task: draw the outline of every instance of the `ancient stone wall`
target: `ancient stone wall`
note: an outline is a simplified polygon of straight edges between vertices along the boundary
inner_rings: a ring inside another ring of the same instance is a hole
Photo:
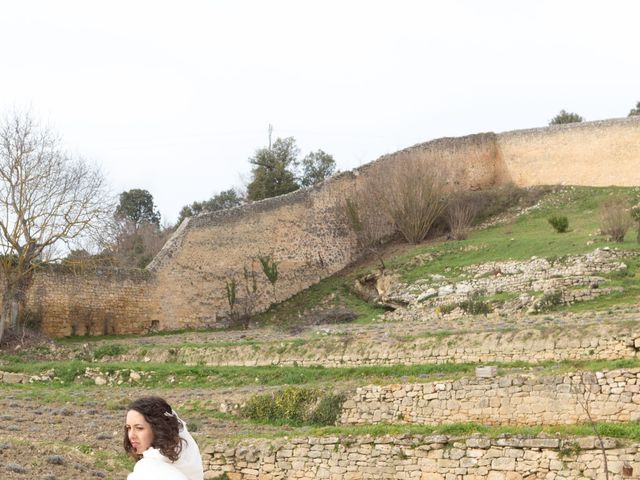
[[[247,308],[253,311],[263,310],[273,303],[285,299],[348,265],[356,256],[355,240],[347,226],[341,209],[354,178],[353,174],[345,174],[334,180],[314,188],[301,190],[279,197],[216,213],[194,217],[182,226],[170,245],[162,251],[148,268],[157,278],[158,295],[163,299],[162,316],[173,319],[175,328],[188,325],[215,325],[230,312],[225,286],[229,283],[236,281],[238,302],[236,309],[241,313]],[[275,285],[271,285],[262,270],[259,260],[261,256],[277,262],[278,278]],[[246,291],[253,289],[253,274],[258,289],[252,301]]]
[[[539,377],[531,376],[510,376],[495,378],[467,378],[455,381],[381,386],[375,385],[361,387],[344,403],[340,423],[349,424],[393,423],[412,424],[437,424],[463,422],[477,422],[489,425],[532,425],[575,424],[589,421],[585,405],[594,421],[611,422],[625,422],[640,420],[640,369],[628,370]]]
[[[495,134],[482,134],[453,139],[441,139],[382,157],[376,161],[353,171],[344,173],[317,186],[225,211],[197,216],[184,223],[148,268],[157,275],[158,297],[163,298],[162,317],[173,319],[175,328],[191,325],[215,325],[230,312],[225,285],[235,279],[239,299],[237,309],[242,310],[247,302],[245,268],[256,273],[258,292],[251,306],[254,311],[265,310],[271,303],[283,300],[347,266],[361,254],[354,234],[349,227],[345,206],[346,200],[367,176],[384,174],[390,164],[402,168],[402,162],[412,158],[446,167],[457,188],[482,188],[496,184],[494,161],[496,157]],[[258,262],[259,256],[269,256],[278,263],[279,277],[274,288],[269,284]],[[388,224],[380,234],[381,238],[392,230]]]
[[[498,135],[498,149],[510,180],[521,186],[565,184],[570,185],[601,186],[633,186],[640,185],[640,116],[622,119],[577,123],[525,130],[506,132]]]
[[[450,188],[481,189],[511,181],[521,185],[571,183],[585,185],[631,185],[640,183],[640,120],[631,118],[494,134],[490,133],[457,138],[444,138],[411,147],[383,157],[374,162],[315,187],[227,211],[195,217],[185,224],[149,268],[158,275],[158,296],[163,299],[162,312],[163,322],[180,328],[185,324],[214,325],[229,311],[224,285],[233,278],[242,285],[244,267],[257,270],[259,293],[253,306],[257,311],[267,308],[270,303],[283,300],[347,266],[359,253],[356,240],[344,222],[344,200],[365,176],[378,174],[384,166],[391,164],[400,170],[406,162],[415,159],[432,163],[445,172]],[[278,264],[280,277],[274,290],[268,283],[255,260],[260,255],[271,255]]]
[[[106,313],[99,315],[102,320],[90,321],[90,331],[143,331],[150,325],[165,329],[223,325],[230,311],[225,286],[236,281],[238,302],[235,312],[265,310],[271,303],[283,300],[347,266],[362,253],[346,221],[344,201],[364,179],[390,165],[400,169],[411,159],[432,163],[446,174],[450,188],[480,189],[512,181],[520,185],[567,183],[585,185],[640,185],[640,117],[494,134],[490,133],[434,140],[383,157],[354,171],[341,174],[317,186],[221,212],[197,216],[183,223],[149,267],[150,280],[141,283],[127,280],[123,283],[99,277],[78,281],[62,276],[60,280],[45,281],[37,294],[31,292],[32,309],[47,312],[42,318],[44,331],[56,335],[87,330],[74,312],[78,308],[106,312],[119,320],[104,320]],[[267,281],[257,260],[259,256],[268,256],[278,264],[279,277],[274,287]],[[252,280],[245,280],[245,269],[250,275],[255,272],[257,287],[255,294],[247,295],[246,287],[252,288]]]
[[[468,480],[499,480],[593,478],[604,478],[603,457],[599,442],[593,436],[566,440],[544,437],[531,438],[513,437],[494,438],[476,437],[461,439],[440,435],[435,436],[405,435],[401,437],[339,436],[315,437],[245,443],[236,445],[224,444],[211,445],[203,449],[206,478],[215,478],[224,474],[231,480],[322,479],[387,479],[391,480],[404,479],[437,480],[464,478]],[[610,479],[622,479],[623,467],[631,468],[635,476],[640,469],[640,448],[636,445],[624,447],[612,440],[605,439],[603,446],[606,452]]]
[[[151,275],[144,271],[107,268],[103,269],[72,270],[53,266],[37,270],[32,284],[27,293],[25,313],[27,322],[40,327],[45,334],[53,337],[83,335],[98,335],[118,333],[146,333],[155,328],[161,328],[157,319],[157,302],[153,294],[153,280]]]

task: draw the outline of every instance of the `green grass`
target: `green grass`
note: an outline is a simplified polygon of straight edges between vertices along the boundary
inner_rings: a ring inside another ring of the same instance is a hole
[[[97,368],[106,373],[132,369],[139,372],[147,372],[151,375],[134,384],[125,382],[117,387],[126,388],[143,386],[149,388],[228,388],[254,385],[269,386],[295,385],[326,386],[344,384],[353,385],[403,383],[422,383],[445,379],[453,380],[461,377],[474,375],[476,364],[461,363],[348,367],[343,368],[266,366],[260,367],[208,366],[190,366],[173,363],[154,364],[144,363],[116,363],[100,364],[77,361],[66,362],[18,363],[2,366],[3,371],[37,374],[54,368],[56,376],[63,381],[43,382],[25,385],[14,385],[0,384],[0,388],[22,390],[26,392],[44,391],[40,398],[44,401],[68,400],[74,402],[82,398],[84,388],[108,388],[95,386],[91,380],[83,377],[86,367]],[[538,374],[558,374],[582,370],[605,370],[640,367],[640,358],[612,360],[574,361],[531,363],[523,362],[495,363],[501,374],[536,368]]]
[[[627,235],[624,243],[612,243],[597,234],[599,227],[599,206],[613,194],[622,194],[631,198],[636,195],[635,190],[628,188],[603,188],[567,187],[562,194],[552,194],[541,202],[541,207],[530,211],[527,215],[520,216],[514,222],[472,232],[468,239],[463,241],[452,241],[423,245],[387,261],[388,267],[401,273],[405,281],[412,282],[431,274],[444,274],[448,277],[460,275],[462,267],[492,261],[523,260],[535,255],[541,257],[559,257],[589,252],[598,247],[607,246],[623,249],[637,249],[638,245],[631,231]],[[548,215],[559,211],[570,218],[571,229],[567,232],[559,235],[548,223]],[[412,257],[430,253],[434,259],[430,262],[420,265],[411,262]]]
[[[566,307],[567,311],[575,312],[598,311],[606,310],[620,306],[636,305],[640,296],[640,257],[636,256],[624,258],[624,262],[627,266],[626,270],[611,272],[603,276],[608,280],[602,287],[622,287],[624,291],[599,296],[590,301],[580,302],[570,306]]]
[[[388,435],[392,436],[433,435],[437,434],[458,437],[465,437],[477,434],[491,438],[498,438],[502,436],[511,436],[534,437],[542,433],[561,437],[581,437],[594,435],[594,427],[590,424],[535,426],[489,426],[471,422],[439,425],[366,424],[368,425],[290,428],[286,430],[275,430],[258,434],[248,431],[244,431],[234,437],[234,441],[240,441],[250,438],[271,438],[275,439],[285,437],[293,438],[297,436],[339,436],[341,441],[349,441],[343,437],[356,437],[363,436],[378,437]],[[595,427],[601,435],[618,439],[636,441],[640,440],[640,424],[633,422],[625,423],[596,423]]]
[[[306,313],[318,307],[325,309],[344,307],[348,308],[358,315],[357,323],[368,323],[387,310],[380,307],[369,304],[354,294],[350,287],[356,279],[354,275],[343,276],[336,274],[300,292],[284,302],[274,305],[266,312],[256,315],[255,319],[258,324],[271,324],[283,326],[289,326],[304,317]]]

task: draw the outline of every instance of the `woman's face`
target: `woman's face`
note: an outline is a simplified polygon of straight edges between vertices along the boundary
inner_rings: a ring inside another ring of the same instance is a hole
[[[126,429],[129,440],[136,454],[140,455],[152,446],[154,437],[151,425],[147,422],[142,414],[134,410],[128,410],[126,417]]]

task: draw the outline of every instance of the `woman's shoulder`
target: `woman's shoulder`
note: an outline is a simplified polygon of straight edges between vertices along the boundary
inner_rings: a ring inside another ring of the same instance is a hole
[[[177,468],[173,465],[163,456],[159,453],[155,455],[152,448],[135,464],[133,472],[126,478],[129,480],[157,480],[160,478],[164,480],[187,480],[187,477]]]

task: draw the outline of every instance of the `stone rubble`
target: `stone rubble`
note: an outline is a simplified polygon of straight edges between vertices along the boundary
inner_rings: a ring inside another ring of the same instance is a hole
[[[436,274],[408,285],[397,281],[393,282],[393,275],[385,279],[379,278],[377,284],[379,299],[381,303],[396,307],[400,305],[407,307],[386,315],[391,320],[407,316],[406,310],[432,310],[437,306],[457,304],[475,296],[490,296],[502,293],[520,294],[517,299],[494,305],[503,311],[510,312],[521,310],[536,312],[541,309],[540,303],[544,296],[559,293],[557,303],[566,304],[584,301],[619,290],[619,288],[601,288],[604,278],[597,275],[627,269],[626,264],[622,260],[629,252],[621,252],[605,247],[583,255],[570,256],[557,259],[549,259],[534,257],[527,261],[514,261],[488,262],[463,268],[459,279],[450,279],[442,275]],[[540,295],[530,295],[537,291]]]

